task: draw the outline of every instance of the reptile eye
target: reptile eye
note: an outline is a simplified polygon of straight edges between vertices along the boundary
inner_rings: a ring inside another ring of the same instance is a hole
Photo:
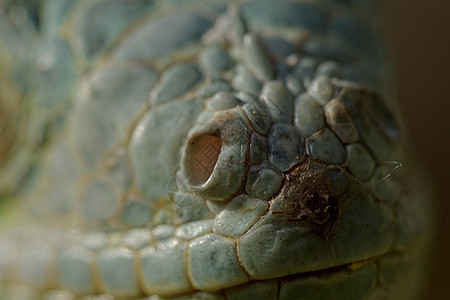
[[[182,160],[181,170],[189,185],[190,189],[210,200],[223,201],[235,194],[239,189],[242,183],[244,177],[245,163],[245,155],[249,138],[249,131],[244,123],[242,115],[236,109],[231,109],[226,111],[222,111],[213,115],[206,123],[200,125],[192,131],[185,145]]]
[[[222,140],[215,136],[205,134],[203,135],[197,136],[190,141],[188,146],[185,165],[189,183],[196,185],[202,185],[209,179],[215,167],[221,151],[222,144]]]

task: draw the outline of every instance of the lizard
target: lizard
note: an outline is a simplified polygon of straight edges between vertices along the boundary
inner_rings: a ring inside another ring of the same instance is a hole
[[[5,0],[1,2],[0,105],[2,140],[0,144],[0,193],[5,211],[0,240],[0,299],[409,299],[420,296],[429,238],[429,199],[409,162],[392,89],[392,77],[381,34],[379,12],[373,1],[331,0],[269,1],[196,1],[98,0],[92,1],[56,0],[22,2]]]

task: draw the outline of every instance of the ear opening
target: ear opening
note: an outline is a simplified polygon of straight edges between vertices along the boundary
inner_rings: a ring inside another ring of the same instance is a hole
[[[207,134],[203,134],[198,136],[193,137],[188,143],[185,162],[185,171],[189,183],[196,186],[202,185],[207,182],[213,172],[222,149],[222,141],[219,137]]]
[[[216,113],[207,121],[200,124],[189,132],[189,136],[183,149],[181,160],[181,173],[183,178],[183,182],[187,183],[184,188],[188,187],[189,191],[199,195],[205,199],[216,201],[225,201],[230,197],[236,194],[242,185],[244,179],[246,162],[245,161],[250,133],[240,112],[234,108],[229,110]]]

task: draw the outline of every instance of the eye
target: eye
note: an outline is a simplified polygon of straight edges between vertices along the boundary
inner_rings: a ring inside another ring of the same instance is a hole
[[[218,137],[206,134],[195,137],[189,142],[188,155],[186,155],[185,167],[189,182],[194,185],[202,185],[209,179],[216,165],[222,146],[222,140]]]
[[[230,110],[218,112],[212,116],[210,120],[194,129],[187,141],[184,148],[181,169],[183,176],[189,185],[189,189],[201,195],[210,200],[223,201],[234,195],[238,191],[242,184],[244,176],[245,166],[245,158],[249,141],[249,130],[245,124],[243,117],[235,108]]]

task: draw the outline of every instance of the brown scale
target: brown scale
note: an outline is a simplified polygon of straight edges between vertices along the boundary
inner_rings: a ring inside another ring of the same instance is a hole
[[[272,204],[273,213],[281,213],[287,215],[291,221],[307,222],[315,233],[327,240],[334,234],[339,223],[340,217],[340,212],[339,199],[346,195],[338,197],[331,192],[330,179],[327,170],[327,165],[321,164],[307,158],[289,170],[283,185],[279,194]]]

